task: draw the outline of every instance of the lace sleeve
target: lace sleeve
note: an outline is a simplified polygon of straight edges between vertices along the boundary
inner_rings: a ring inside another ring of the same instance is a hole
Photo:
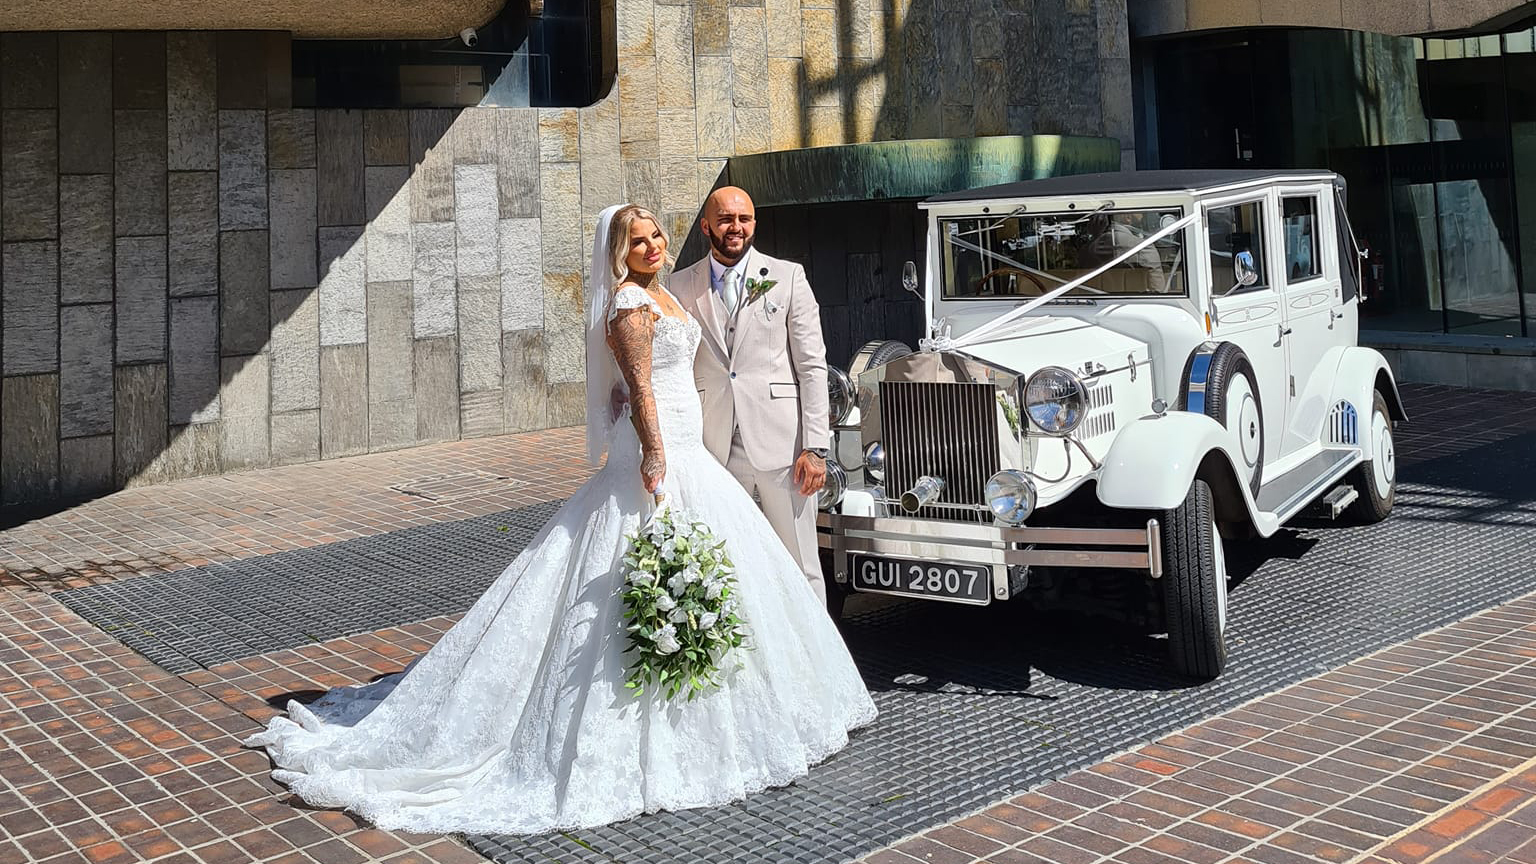
[[[608,326],[607,340],[620,373],[628,388],[631,408],[631,419],[642,447],[641,475],[648,491],[652,491],[665,473],[665,456],[651,379],[652,363],[652,344],[658,307],[642,289],[628,286],[616,292]]]
[[[608,315],[608,320],[611,324],[621,310],[640,308],[647,308],[658,316],[662,314],[658,303],[642,288],[632,285],[627,285],[620,288],[614,295]]]

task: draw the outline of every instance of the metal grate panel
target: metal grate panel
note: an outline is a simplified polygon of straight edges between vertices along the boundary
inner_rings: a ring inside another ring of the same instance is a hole
[[[1396,515],[1378,526],[1299,522],[1270,540],[1232,541],[1231,660],[1217,681],[1196,688],[1166,672],[1161,642],[1135,630],[1073,615],[1039,615],[1026,628],[1012,603],[981,609],[923,602],[852,600],[841,630],[882,713],[844,749],[789,786],[765,790],[727,807],[655,813],[602,827],[531,837],[477,835],[465,841],[497,862],[635,864],[834,864],[859,858],[935,824],[952,820],[1346,662],[1530,592],[1529,550],[1536,534],[1536,437],[1532,395],[1404,385],[1402,395],[1420,419],[1397,430],[1401,476]],[[175,659],[169,643],[183,633],[217,648],[205,662],[222,662],[294,646],[295,627],[316,639],[464,611],[554,512],[550,506],[424,527],[252,559],[130,579],[53,595],[132,648]],[[1458,432],[1467,398],[1485,399],[1498,423],[1476,441]],[[1443,645],[1477,639],[1461,626],[1436,638]]]
[[[1358,412],[1350,402],[1341,400],[1330,410],[1327,425],[1329,443],[1339,445],[1358,445]]]
[[[887,493],[894,497],[911,488],[924,473],[944,479],[946,485],[939,499],[942,503],[969,505],[981,504],[986,481],[999,469],[998,424],[994,385],[982,383],[933,383],[885,382],[881,384],[881,421],[886,436],[887,470]],[[922,518],[956,520],[958,511],[929,507],[914,514]],[[964,514],[965,521],[981,521],[984,514]]]
[[[1081,438],[1091,438],[1111,432],[1116,428],[1115,416],[1112,409],[1113,401],[1113,389],[1110,383],[1100,383],[1086,388],[1087,404],[1087,415],[1082,424]]]

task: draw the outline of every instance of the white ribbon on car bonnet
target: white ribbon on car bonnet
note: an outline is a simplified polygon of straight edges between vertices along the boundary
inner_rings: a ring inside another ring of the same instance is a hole
[[[973,345],[1000,340],[1021,332],[1020,320],[1039,307],[1082,285],[1117,266],[1156,242],[1188,226],[1198,219],[1198,212],[1193,212],[1162,228],[1133,247],[1087,274],[1065,283],[1004,315],[958,337],[949,337],[940,333],[918,341],[920,349],[926,351],[956,350]]]

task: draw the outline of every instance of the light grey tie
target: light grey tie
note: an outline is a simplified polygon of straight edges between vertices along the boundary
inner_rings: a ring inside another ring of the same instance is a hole
[[[723,276],[722,296],[729,316],[735,316],[740,300],[740,274],[734,267],[726,270]]]

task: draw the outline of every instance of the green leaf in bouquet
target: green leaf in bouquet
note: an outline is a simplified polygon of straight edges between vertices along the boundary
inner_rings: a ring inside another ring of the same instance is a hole
[[[681,511],[667,509],[632,535],[631,547],[624,557],[623,575],[627,584],[637,571],[646,574],[619,592],[623,598],[632,659],[628,678],[638,692],[653,686],[670,699],[684,692],[690,700],[720,683],[719,670],[730,652],[744,644],[734,606],[734,569],[725,550],[725,543],[702,522]],[[706,616],[712,625],[702,628]]]

